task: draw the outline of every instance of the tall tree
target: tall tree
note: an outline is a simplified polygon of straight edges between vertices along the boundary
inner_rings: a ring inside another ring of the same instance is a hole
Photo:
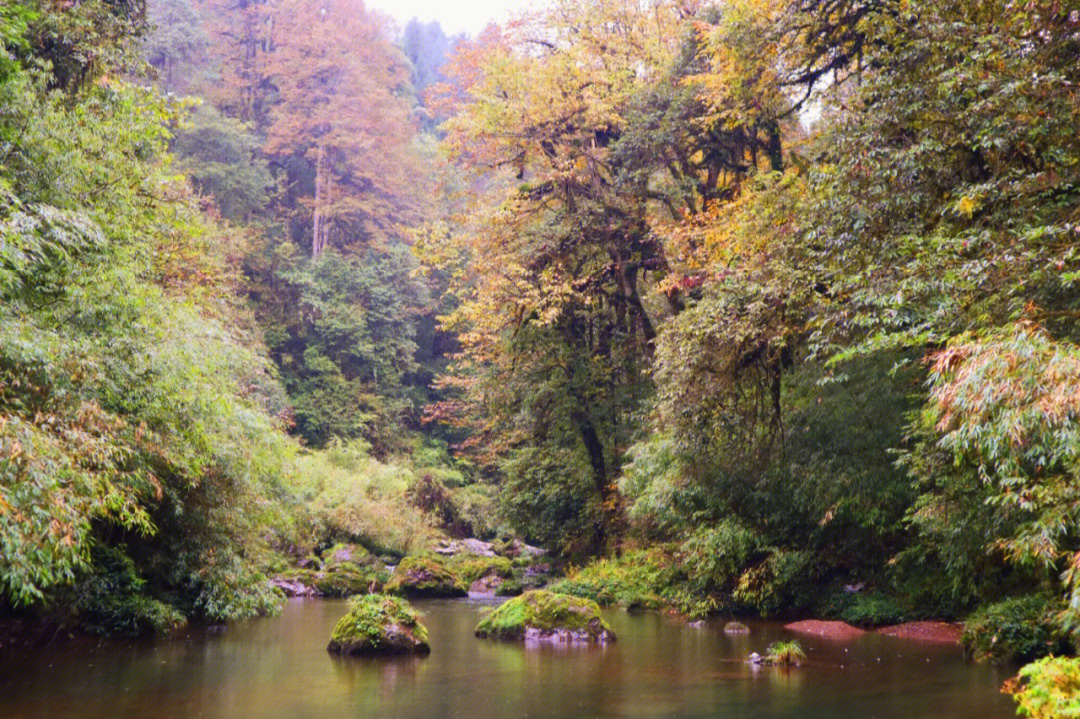
[[[289,180],[302,181],[311,192],[301,199],[302,212],[310,218],[311,255],[315,258],[333,244],[341,246],[363,238],[383,238],[411,216],[416,204],[412,194],[412,176],[417,170],[410,147],[414,127],[407,98],[403,96],[408,80],[408,65],[403,55],[388,40],[385,19],[367,10],[360,0],[286,0],[275,5],[271,12],[273,52],[267,55],[266,72],[277,91],[277,100],[272,110],[265,149],[271,156],[303,158],[310,181],[295,174]]]

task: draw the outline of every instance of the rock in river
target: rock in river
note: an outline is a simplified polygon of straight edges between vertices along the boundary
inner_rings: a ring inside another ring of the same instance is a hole
[[[535,589],[506,602],[486,615],[477,626],[475,632],[478,637],[570,644],[606,643],[615,641],[615,635],[602,618],[597,604],[591,600]]]
[[[385,586],[386,592],[413,597],[462,597],[467,595],[467,591],[458,575],[446,566],[441,559],[429,556],[409,556],[402,560]]]
[[[328,652],[346,655],[415,654],[426,654],[430,652],[427,630],[420,622],[417,614],[403,598],[373,594],[354,598],[351,602],[349,612],[337,622],[327,648]]]

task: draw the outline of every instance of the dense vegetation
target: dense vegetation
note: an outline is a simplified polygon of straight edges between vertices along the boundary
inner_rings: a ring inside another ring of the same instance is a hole
[[[20,0],[0,13],[0,614],[129,634],[271,612],[282,599],[266,578],[304,560],[344,581],[382,583],[383,557],[421,568],[440,537],[520,537],[544,545],[566,569],[555,590],[607,603],[705,613],[818,614],[868,626],[918,618],[969,619],[964,645],[974,657],[1025,661],[1076,650],[1080,629],[1080,255],[1080,7],[1057,0],[821,0],[561,1],[465,40],[414,21],[400,34],[359,0],[88,0]],[[1028,669],[1021,704],[1034,713],[1049,700],[1037,682],[1075,669],[1051,662]],[[362,546],[371,566],[343,569],[319,554],[339,541]]]

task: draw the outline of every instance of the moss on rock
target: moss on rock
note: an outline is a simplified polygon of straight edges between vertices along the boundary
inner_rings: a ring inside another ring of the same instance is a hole
[[[281,573],[275,580],[277,586],[291,596],[309,596],[344,597],[378,591],[387,577],[385,571],[380,571],[367,567],[360,567],[350,563],[327,565],[324,569],[294,569]],[[300,587],[308,588],[309,592],[299,591]]]
[[[470,585],[480,580],[490,577],[497,577],[503,579],[510,579],[513,575],[513,566],[509,559],[502,557],[492,557],[472,555],[463,555],[459,554],[447,562],[447,566],[458,575],[464,584]]]
[[[327,648],[329,652],[346,655],[402,654],[413,653],[425,654],[430,652],[427,630],[420,622],[418,615],[405,600],[398,597],[374,594],[354,598],[350,604],[350,610],[336,625]]]
[[[461,578],[442,561],[431,556],[410,556],[402,560],[385,586],[386,593],[402,594],[409,597],[455,597],[466,596],[467,592]]]
[[[328,567],[349,564],[360,567],[374,569],[381,568],[381,562],[364,547],[353,543],[337,543],[323,552],[321,558],[323,566]]]
[[[483,617],[475,631],[477,637],[533,641],[547,641],[565,643],[607,643],[615,640],[615,635],[600,615],[599,606],[591,600],[535,589],[506,602]]]

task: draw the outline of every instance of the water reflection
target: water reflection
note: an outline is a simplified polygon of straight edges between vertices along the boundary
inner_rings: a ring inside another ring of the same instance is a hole
[[[192,633],[185,638],[139,644],[82,641],[19,657],[0,657],[0,717],[15,719],[45,717],[217,718],[392,717],[604,717],[790,717],[839,719],[873,717],[973,717],[993,719],[1013,716],[1010,701],[997,690],[1010,671],[965,663],[955,648],[869,635],[845,645],[803,638],[808,664],[794,670],[746,665],[743,657],[789,635],[777,624],[753,624],[751,635],[724,635],[721,620],[694,629],[667,617],[609,612],[608,617],[620,641],[607,647],[524,646],[476,639],[472,634],[483,604],[467,601],[418,603],[429,629],[433,651],[429,657],[337,658],[324,650],[333,625],[346,609],[344,601],[292,601],[281,618],[240,623],[219,634]]]

